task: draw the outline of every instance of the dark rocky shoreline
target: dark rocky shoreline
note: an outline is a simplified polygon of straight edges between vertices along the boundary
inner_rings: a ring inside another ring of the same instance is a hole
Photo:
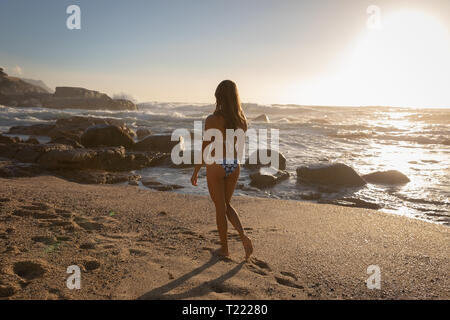
[[[42,124],[11,127],[6,135],[0,135],[0,177],[10,178],[17,177],[30,177],[46,174],[55,175],[73,182],[91,184],[103,184],[128,183],[132,185],[140,185],[162,191],[182,189],[181,185],[163,184],[153,179],[143,179],[133,171],[151,167],[185,168],[192,165],[177,166],[172,163],[170,155],[171,149],[181,141],[171,141],[171,135],[152,135],[150,130],[139,131],[139,136],[122,121],[115,119],[75,116],[70,118],[58,119],[52,124]],[[300,199],[353,207],[377,209],[382,208],[377,204],[349,197],[329,201],[323,199],[322,194],[336,193],[346,188],[360,188],[369,183],[392,185],[409,183],[409,178],[397,171],[379,172],[361,176],[352,168],[340,163],[328,163],[319,165],[309,165],[297,168],[297,179],[298,183],[316,186],[318,191],[299,195]],[[238,184],[237,189],[255,191],[269,189],[289,178],[290,174],[286,169],[286,158],[282,153],[278,153],[280,169],[266,168],[260,164],[252,165],[247,162],[243,165],[249,171],[250,185]],[[41,144],[33,136],[48,136],[51,140],[47,144]],[[29,139],[25,141],[13,135],[29,135]],[[269,155],[273,152],[268,150]]]

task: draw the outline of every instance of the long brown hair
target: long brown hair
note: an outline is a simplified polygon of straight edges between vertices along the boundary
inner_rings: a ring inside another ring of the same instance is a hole
[[[220,114],[224,117],[226,129],[233,129],[235,130],[239,128],[246,131],[248,127],[247,120],[242,109],[238,91],[236,84],[230,80],[223,80],[218,86],[215,93],[216,101],[216,114]]]

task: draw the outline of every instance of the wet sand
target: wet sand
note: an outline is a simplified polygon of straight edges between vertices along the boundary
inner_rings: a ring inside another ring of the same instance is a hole
[[[299,202],[242,197],[235,198],[233,202],[255,247],[254,257],[247,262],[243,260],[244,252],[235,231],[229,225],[231,260],[220,260],[211,253],[218,247],[214,209],[208,197],[146,190],[134,186],[84,185],[69,182],[53,177],[0,179],[0,298],[5,299],[439,299],[450,299],[450,256],[450,229],[447,227],[371,210]],[[77,265],[81,270],[81,290],[71,290],[66,287],[67,267]],[[378,265],[381,270],[381,289],[368,289],[365,281],[370,277],[366,269],[371,265]]]

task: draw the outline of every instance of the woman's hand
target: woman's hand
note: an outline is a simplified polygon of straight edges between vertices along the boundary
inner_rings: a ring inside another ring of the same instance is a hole
[[[193,186],[197,186],[198,175],[198,171],[196,170],[194,170],[194,171],[191,178],[191,182]]]

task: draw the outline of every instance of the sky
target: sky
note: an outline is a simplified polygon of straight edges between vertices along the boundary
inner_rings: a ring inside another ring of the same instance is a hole
[[[42,80],[49,86],[78,86],[97,90],[110,94],[126,93],[139,101],[214,103],[214,91],[220,80],[231,79],[238,84],[242,101],[267,104],[404,106],[419,107],[450,107],[450,0],[357,0],[130,0],[126,1],[110,0],[0,0],[0,65],[11,75]],[[81,29],[69,30],[65,24],[70,15],[65,12],[69,5],[78,5],[81,10]],[[368,10],[374,4],[379,11]]]

